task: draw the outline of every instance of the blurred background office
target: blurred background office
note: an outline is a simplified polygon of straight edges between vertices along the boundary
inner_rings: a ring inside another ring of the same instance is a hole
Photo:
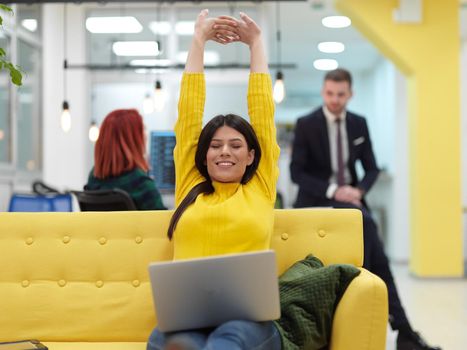
[[[275,82],[277,72],[282,72],[285,96],[277,96],[276,119],[281,150],[279,188],[285,207],[291,207],[297,191],[289,177],[290,148],[295,120],[321,105],[320,89],[325,72],[338,66],[348,68],[354,76],[354,95],[348,109],[367,117],[378,165],[383,171],[369,195],[369,202],[380,228],[387,252],[392,262],[410,264],[408,269],[417,276],[462,279],[467,249],[467,230],[464,226],[467,203],[467,153],[466,149],[467,111],[467,0],[436,1],[432,0],[380,2],[365,0],[304,0],[300,1],[111,1],[51,2],[19,1],[13,5],[14,15],[4,15],[4,28],[0,32],[0,45],[24,72],[23,84],[20,88],[10,85],[7,71],[0,71],[0,210],[6,210],[12,193],[30,190],[32,181],[39,179],[61,190],[81,189],[93,164],[93,152],[99,126],[109,111],[121,108],[137,108],[143,116],[148,138],[148,151],[153,174],[166,206],[173,207],[170,154],[164,151],[173,147],[172,129],[175,121],[179,83],[193,28],[193,19],[201,8],[210,8],[210,15],[248,13],[264,27],[267,49]],[[217,111],[247,113],[246,97],[249,51],[239,43],[224,48],[208,44],[206,51],[207,91],[206,120]],[[441,176],[423,165],[426,158],[431,156],[447,172]],[[467,326],[465,279],[461,288],[461,326]],[[454,215],[432,215],[439,207],[424,207],[437,199]],[[401,42],[426,29],[426,42],[418,40],[403,46],[390,46]],[[433,75],[423,77],[416,65],[424,59],[428,68],[433,59]],[[410,62],[399,50],[410,52],[411,45],[419,49],[419,61]],[[454,147],[434,152],[429,148],[438,142],[445,145],[451,141]],[[439,263],[434,266],[426,263],[432,254],[439,247]],[[430,109],[433,103],[449,110],[432,117]],[[425,100],[412,101],[414,89],[424,90]],[[448,127],[435,129],[431,118],[448,121]],[[440,80],[443,72],[457,76],[448,83]],[[444,40],[432,33],[450,33]],[[437,176],[443,188],[433,188]],[[467,341],[464,334],[453,342]],[[435,239],[443,235],[446,246]],[[402,274],[407,276],[407,265],[402,265]],[[391,37],[384,31],[395,27]],[[65,101],[69,114],[62,114]],[[424,51],[431,44],[436,51]],[[449,55],[454,47],[456,59]],[[448,108],[455,105],[454,113]]]

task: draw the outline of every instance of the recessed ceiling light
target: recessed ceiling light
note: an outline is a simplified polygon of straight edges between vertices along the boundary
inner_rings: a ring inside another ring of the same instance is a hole
[[[179,21],[181,22],[177,22],[175,26],[175,30],[178,35],[192,35],[194,32],[194,26],[195,22],[193,21]]]
[[[21,25],[28,30],[32,32],[35,32],[37,29],[37,20],[35,19],[24,19],[21,21]]]
[[[130,61],[130,66],[164,66],[164,67],[172,65],[172,61],[168,59],[136,59]]]
[[[329,16],[324,18],[323,17],[322,22],[323,26],[330,28],[343,28],[347,27],[351,25],[351,19],[345,16]]]
[[[324,71],[336,69],[338,67],[338,63],[336,60],[332,59],[318,59],[313,62],[313,64],[314,68],[318,70],[326,70]]]
[[[162,35],[168,35],[172,29],[171,25],[168,21],[154,22],[154,21],[149,23],[149,27],[151,31],[155,34]]]
[[[218,52],[214,51],[205,51],[204,54],[204,64],[207,65],[215,65],[219,64],[220,60],[220,57]],[[185,63],[187,59],[188,55],[188,51],[182,51],[177,54],[176,58],[178,63]]]
[[[112,44],[114,45],[112,47],[114,53],[118,56],[156,56],[160,54],[157,41],[119,41]]]
[[[126,16],[122,17],[90,17],[86,19],[86,27],[89,32],[94,33],[140,33],[143,29],[143,28],[139,21],[135,17],[131,16]]]
[[[339,42],[322,42],[318,44],[318,50],[324,53],[340,53],[344,51],[345,50],[345,46],[343,43]]]

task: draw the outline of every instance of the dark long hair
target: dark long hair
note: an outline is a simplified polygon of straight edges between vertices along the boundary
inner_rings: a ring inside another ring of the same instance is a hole
[[[181,216],[188,206],[192,204],[200,194],[204,193],[209,194],[215,192],[207,169],[206,156],[210,146],[211,141],[215,133],[220,127],[225,126],[231,127],[241,133],[245,138],[249,151],[254,149],[254,159],[251,165],[247,166],[244,174],[241,180],[241,184],[245,184],[252,178],[256,171],[261,157],[261,149],[255,132],[251,125],[246,120],[239,116],[232,114],[219,115],[210,120],[202,130],[198,140],[198,144],[195,156],[195,164],[198,170],[206,180],[193,187],[180,204],[175,211],[171,219],[168,230],[168,238],[172,239],[175,228]]]

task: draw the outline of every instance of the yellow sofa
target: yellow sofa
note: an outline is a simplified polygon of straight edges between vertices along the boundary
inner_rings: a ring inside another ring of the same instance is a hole
[[[144,350],[147,337],[156,323],[147,271],[148,262],[171,259],[172,247],[165,234],[172,211],[147,212],[128,212],[28,213],[0,213],[0,342],[36,338],[53,350]],[[311,252],[326,264],[345,263],[362,267],[363,250],[361,214],[355,210],[323,209],[275,210],[275,229],[272,244],[277,253],[280,273]],[[376,276],[363,269],[362,273],[351,283],[339,304],[335,314],[330,348],[334,350],[384,350],[387,324],[387,295],[384,283]]]

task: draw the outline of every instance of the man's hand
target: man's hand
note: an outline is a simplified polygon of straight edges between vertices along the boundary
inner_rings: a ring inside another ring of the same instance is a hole
[[[353,204],[359,207],[363,206],[362,205],[362,192],[360,189],[347,185],[339,187],[338,188],[334,195],[334,199],[337,201],[349,203]]]

